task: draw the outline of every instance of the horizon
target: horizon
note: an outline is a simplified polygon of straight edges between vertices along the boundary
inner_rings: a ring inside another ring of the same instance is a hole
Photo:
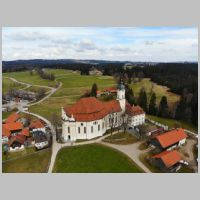
[[[2,27],[2,61],[31,60],[39,59],[46,60],[63,60],[67,59],[80,60],[99,60],[121,62],[198,62],[198,28],[192,27],[60,27],[42,27]]]

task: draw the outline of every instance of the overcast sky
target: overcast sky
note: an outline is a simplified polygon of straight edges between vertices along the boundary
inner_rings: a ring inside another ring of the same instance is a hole
[[[51,28],[29,27],[25,27],[21,28],[17,27],[11,28],[3,28],[2,35],[2,54],[3,60],[32,59],[100,59],[107,60],[130,61],[152,61],[159,62],[188,61],[198,61],[198,29],[193,27],[125,27],[121,28],[113,27],[107,27],[103,28],[95,27],[78,27],[80,28],[70,27],[63,28],[55,27]]]

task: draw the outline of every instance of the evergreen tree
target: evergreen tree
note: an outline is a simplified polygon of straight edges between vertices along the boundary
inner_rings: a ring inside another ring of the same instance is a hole
[[[90,96],[96,97],[97,95],[97,89],[98,91],[97,84],[95,82],[92,86],[90,94]]]
[[[186,110],[186,99],[184,95],[182,95],[180,100],[177,106],[175,116],[176,119],[183,119],[185,108]]]
[[[165,96],[164,95],[161,99],[159,106],[158,112],[158,116],[164,117],[168,117],[169,115],[168,105],[167,101],[167,97]]]
[[[153,95],[152,93],[149,105],[149,111],[148,109],[149,113],[149,114],[154,115],[156,115],[157,111],[156,102],[156,95],[153,91]]]
[[[139,93],[138,104],[143,108],[146,113],[147,110],[147,95],[145,89],[142,87]]]
[[[128,86],[126,86],[126,90],[125,95],[128,102],[132,105],[134,104],[135,106],[136,102],[132,88],[131,88]]]

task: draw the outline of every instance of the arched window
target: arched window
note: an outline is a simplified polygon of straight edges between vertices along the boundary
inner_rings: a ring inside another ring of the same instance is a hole
[[[84,127],[84,132],[86,135],[86,127]]]
[[[98,131],[100,131],[100,125],[98,125]]]
[[[80,133],[80,127],[78,127],[78,133]]]
[[[68,133],[70,133],[70,127],[68,127]]]

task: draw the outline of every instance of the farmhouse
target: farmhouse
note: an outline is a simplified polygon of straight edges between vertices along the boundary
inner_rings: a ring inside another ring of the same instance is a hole
[[[76,103],[70,107],[62,108],[62,122],[63,120],[62,129],[62,135],[65,141],[70,140],[74,141],[78,139],[91,139],[103,135],[108,129],[121,126],[123,121],[122,116],[124,113],[127,119],[129,119],[128,124],[130,126],[135,126],[144,123],[145,117],[145,113],[141,108],[137,107],[135,108],[129,105],[125,98],[125,87],[121,82],[117,89],[117,99],[112,101],[104,102],[99,101],[97,98],[93,97],[82,98]],[[127,109],[132,109],[129,113]],[[134,112],[135,110],[139,110],[139,112]]]
[[[180,163],[179,162],[181,161],[181,157],[179,153],[175,150],[171,150],[173,151],[164,151],[158,154],[153,156],[151,159],[152,164],[154,165],[163,171],[173,170],[171,169],[178,167]]]
[[[169,150],[174,148],[183,144],[185,144],[187,136],[183,129],[181,128],[177,128],[179,129],[174,129],[170,131],[166,132],[162,134],[158,135],[152,139],[150,143],[154,146],[161,150],[167,149]]]

